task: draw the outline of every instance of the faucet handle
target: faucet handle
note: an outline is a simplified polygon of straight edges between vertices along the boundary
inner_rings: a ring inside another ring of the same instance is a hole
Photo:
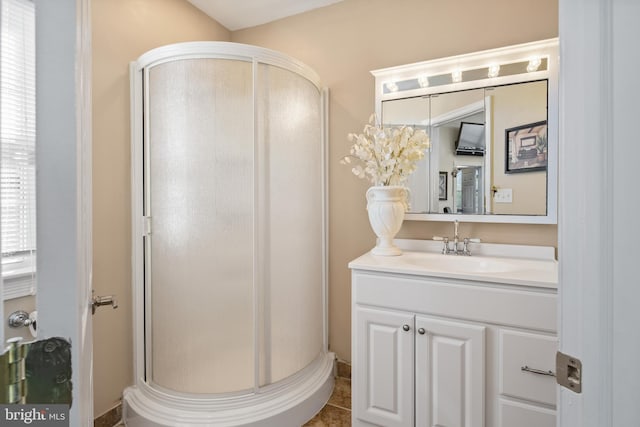
[[[470,256],[471,254],[470,250],[469,249],[470,238],[464,238],[463,241],[463,249],[462,254],[465,255]]]
[[[449,239],[448,237],[444,237],[442,241],[443,241],[443,246],[442,253],[444,254],[448,254],[452,251],[451,250],[449,247]]]
[[[463,254],[469,256],[471,255],[471,252],[469,248],[469,243],[480,243],[480,239],[478,238],[464,238],[463,242],[464,244],[463,250]]]

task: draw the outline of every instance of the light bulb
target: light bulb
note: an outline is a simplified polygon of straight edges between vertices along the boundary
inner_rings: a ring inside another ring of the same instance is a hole
[[[453,82],[457,83],[462,81],[462,71],[458,70],[456,70],[451,73],[452,79]]]
[[[527,69],[528,72],[533,72],[537,71],[537,70],[541,64],[541,59],[538,57],[533,57],[535,58],[531,58],[528,64]]]
[[[492,65],[490,65],[488,69],[488,76],[489,78],[493,78],[498,76],[500,71],[500,65],[494,64]]]
[[[392,82],[387,82],[385,85],[388,91],[390,92],[394,92],[398,91],[398,87],[396,83]]]
[[[421,88],[425,88],[429,86],[429,84],[428,77],[425,75],[423,75],[418,77],[418,82]]]

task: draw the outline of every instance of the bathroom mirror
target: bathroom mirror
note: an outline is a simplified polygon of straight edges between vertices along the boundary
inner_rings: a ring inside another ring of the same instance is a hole
[[[376,114],[384,126],[406,125],[426,129],[432,145],[407,184],[410,191],[410,208],[405,218],[411,220],[422,220],[512,223],[531,223],[550,224],[557,223],[557,173],[558,123],[557,70],[558,40],[548,40],[373,71],[376,81]]]

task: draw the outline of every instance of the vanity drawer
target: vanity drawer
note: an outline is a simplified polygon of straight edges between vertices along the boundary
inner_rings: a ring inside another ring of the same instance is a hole
[[[523,371],[521,367],[525,367],[546,372],[555,370],[555,356],[557,349],[557,337],[510,330],[500,330],[500,393],[506,395],[556,406],[556,377]]]

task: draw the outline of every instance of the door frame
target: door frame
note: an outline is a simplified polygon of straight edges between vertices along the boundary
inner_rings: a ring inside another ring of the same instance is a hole
[[[577,394],[564,388],[559,389],[558,425],[564,427],[605,427],[637,425],[640,416],[637,363],[640,358],[640,342],[637,329],[640,319],[636,301],[640,298],[637,268],[637,241],[640,237],[637,213],[640,209],[640,198],[633,176],[637,168],[635,152],[638,140],[636,126],[637,97],[640,93],[637,70],[640,66],[640,55],[636,45],[640,35],[640,29],[635,21],[640,14],[640,3],[624,0],[559,0],[560,76],[560,168],[559,267],[559,325],[560,351],[582,360],[582,394]]]
[[[92,237],[91,73],[90,0],[36,0],[36,51],[37,179],[37,260],[38,288],[37,292],[38,322],[38,338],[63,337],[71,342],[73,401],[70,410],[70,425],[81,427],[93,424],[92,343],[92,326],[90,304],[91,292]]]

